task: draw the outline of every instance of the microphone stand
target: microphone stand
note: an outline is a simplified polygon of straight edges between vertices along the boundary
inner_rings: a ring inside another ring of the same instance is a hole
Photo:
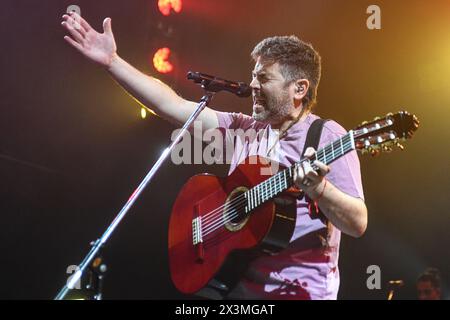
[[[141,193],[156,173],[181,138],[188,130],[191,125],[205,107],[207,107],[214,95],[218,90],[212,86],[210,91],[209,83],[203,82],[201,87],[205,90],[205,94],[201,99],[196,108],[173,141],[164,151],[140,184],[130,197],[113,221],[101,237],[91,244],[91,250],[80,264],[78,267],[77,271],[63,287],[59,292],[55,298],[55,300],[63,300],[69,292],[74,288],[76,283],[81,280],[82,275],[85,271],[99,255],[101,250],[109,239],[114,231],[122,220]],[[99,289],[101,289],[103,276],[102,274],[100,279],[98,278]],[[100,291],[96,296],[97,301],[103,297]]]

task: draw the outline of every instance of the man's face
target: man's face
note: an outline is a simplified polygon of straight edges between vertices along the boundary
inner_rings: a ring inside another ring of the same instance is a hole
[[[294,107],[293,86],[293,82],[290,83],[286,82],[280,70],[280,67],[278,63],[267,63],[258,58],[254,69],[252,73],[252,82],[249,84],[253,91],[253,118],[258,121],[267,122],[277,124],[285,120],[292,111]]]
[[[440,291],[439,289],[434,287],[430,281],[419,281],[417,284],[417,289],[418,299],[421,300],[440,300]]]

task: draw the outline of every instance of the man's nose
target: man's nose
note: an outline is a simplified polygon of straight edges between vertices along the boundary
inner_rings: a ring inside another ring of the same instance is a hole
[[[249,86],[253,89],[260,89],[260,84],[256,77],[254,78],[253,78]]]

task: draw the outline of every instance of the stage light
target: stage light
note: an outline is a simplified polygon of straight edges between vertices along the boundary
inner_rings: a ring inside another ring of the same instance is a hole
[[[144,119],[146,118],[147,114],[147,112],[145,108],[143,106],[141,109],[140,115],[141,113],[141,118]]]
[[[158,7],[161,13],[165,16],[169,16],[171,12],[171,8],[174,12],[179,13],[180,13],[182,8],[182,0],[159,0],[158,3]]]
[[[153,58],[153,64],[156,70],[161,73],[168,73],[172,71],[173,70],[173,66],[168,60],[171,52],[169,48],[165,47],[166,48],[160,48],[155,54]]]

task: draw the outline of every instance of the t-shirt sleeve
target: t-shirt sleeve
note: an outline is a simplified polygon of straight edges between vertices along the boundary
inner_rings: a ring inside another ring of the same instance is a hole
[[[251,127],[254,122],[253,118],[247,115],[240,113],[233,113],[227,112],[215,111],[218,119],[219,124],[219,128],[226,129],[240,129],[238,128],[245,130]]]
[[[364,196],[360,168],[360,162],[356,151],[353,150],[330,164],[330,168],[331,170],[327,176],[328,180],[341,191],[353,197],[360,198],[364,200]],[[325,123],[323,129],[319,145],[319,148],[324,147],[330,143],[335,141],[339,138],[347,133],[345,129],[335,121],[330,120]]]

